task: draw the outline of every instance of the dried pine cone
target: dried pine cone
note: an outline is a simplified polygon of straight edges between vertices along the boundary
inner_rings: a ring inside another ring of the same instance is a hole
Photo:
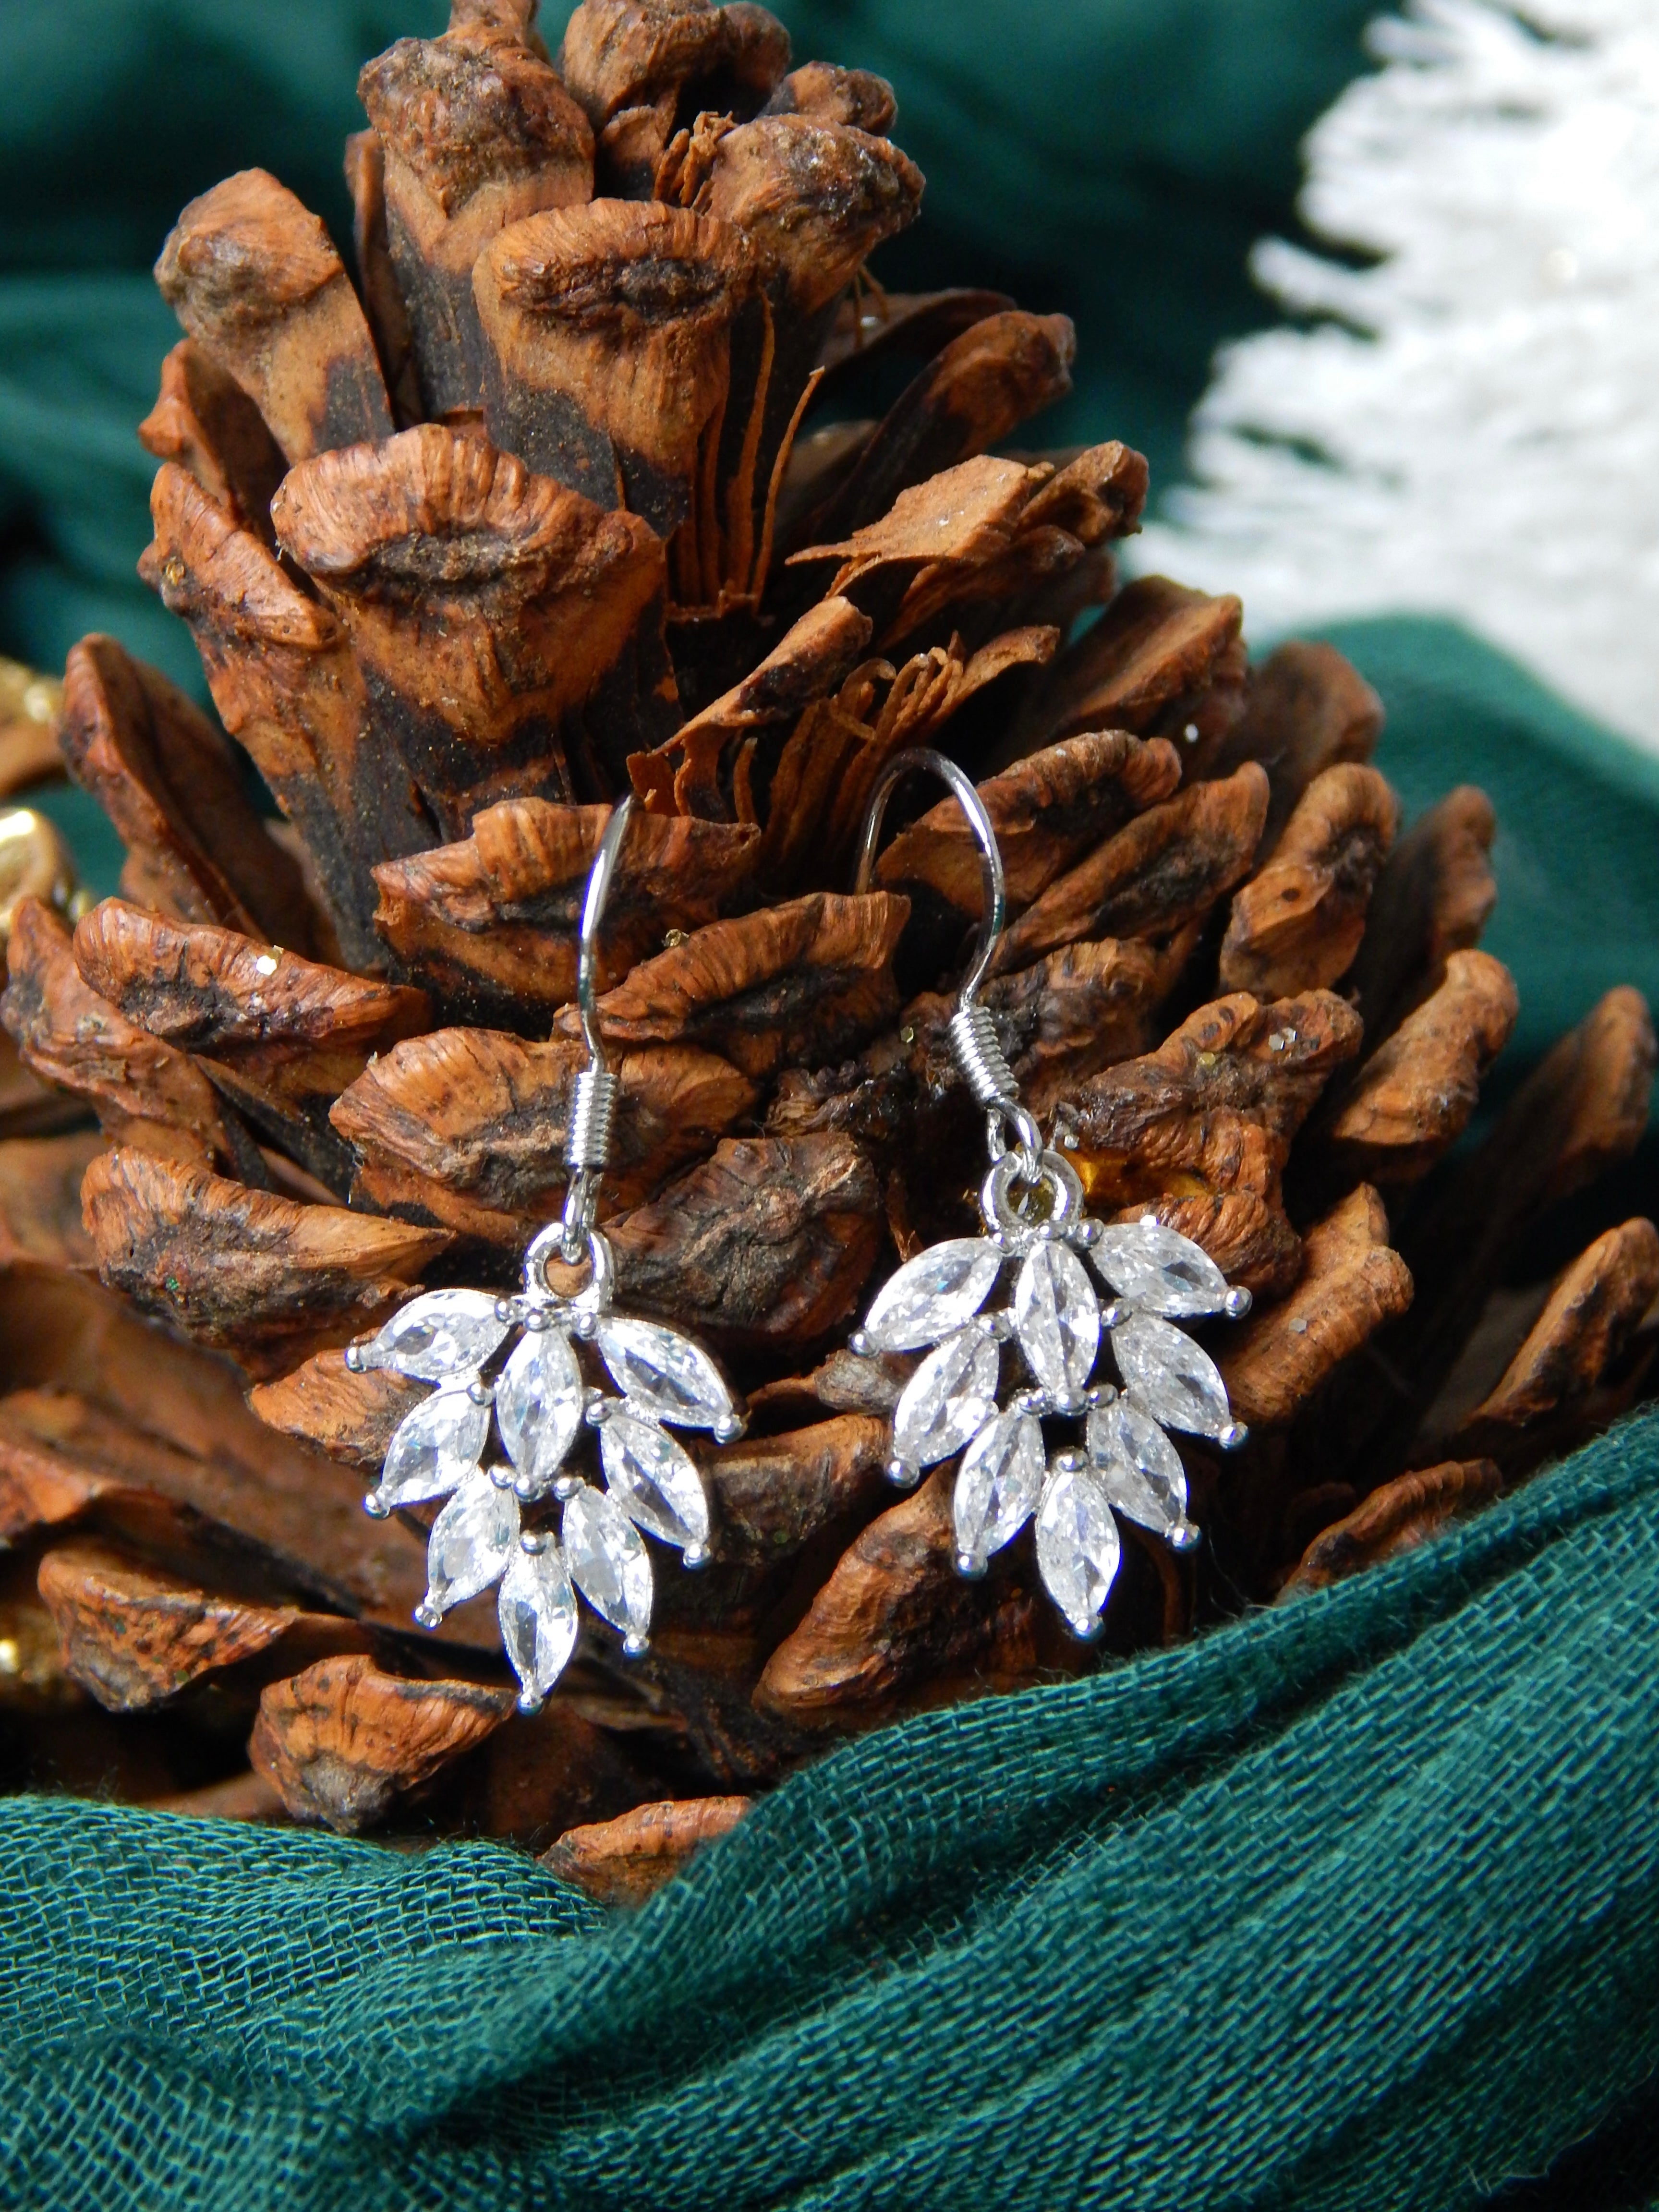
[[[983,1134],[945,1048],[949,986],[979,915],[976,853],[948,800],[901,830],[863,897],[847,891],[864,800],[896,750],[942,744],[978,777],[1004,844],[1013,915],[988,1000],[1030,1104],[1056,1125],[1099,1214],[1156,1209],[1255,1294],[1255,1316],[1214,1347],[1252,1442],[1234,1462],[1183,1443],[1200,1553],[1131,1541],[1107,1625],[1117,1654],[1384,1557],[1607,1421],[1642,1387],[1659,1236],[1631,1221],[1533,1292],[1505,1287],[1540,1212],[1630,1151],[1645,1122],[1654,1036],[1634,993],[1610,994],[1419,1204],[1411,1190],[1461,1135],[1516,1012],[1511,978],[1475,945],[1492,902],[1490,806],[1460,789],[1401,837],[1371,692],[1333,649],[1289,644],[1250,669],[1237,605],[1151,577],[1118,589],[1110,544],[1138,526],[1146,467],[1117,443],[1052,462],[995,455],[1067,382],[1071,327],[982,293],[887,299],[861,275],[870,250],[914,218],[921,192],[879,80],[790,58],[763,9],[687,0],[585,0],[553,67],[514,0],[459,0],[443,38],[398,42],[360,80],[373,127],[351,142],[357,284],[313,218],[270,175],[234,177],[185,210],[156,271],[185,329],[143,434],[159,459],[145,574],[193,629],[224,729],[105,636],[70,655],[60,741],[127,843],[123,894],[80,919],[19,908],[4,1010],[32,1112],[46,1081],[90,1106],[100,1125],[0,1146],[6,1395],[0,1403],[0,1532],[15,1547],[0,1595],[18,1771],[143,1798],[362,1826],[468,1827],[535,1844],[601,1894],[638,1894],[827,1737],[904,1710],[1100,1663],[1060,1638],[1017,1548],[978,1583],[954,1575],[947,1468],[896,1504],[882,1477],[902,1360],[855,1361],[844,1345],[877,1272],[968,1221]],[[347,1370],[341,1349],[423,1283],[514,1284],[524,1245],[562,1206],[563,1128],[582,1052],[572,1011],[576,904],[611,801],[630,787],[643,805],[606,917],[603,1018],[624,1092],[604,1218],[629,1309],[663,1313],[720,1349],[755,1408],[748,1439],[702,1454],[719,1528],[713,1568],[663,1581],[652,1654],[632,1669],[595,1644],[534,1723],[517,1723],[487,1599],[417,1637],[421,1532],[367,1521],[357,1499],[418,1385]],[[880,422],[802,425],[877,353],[921,364]],[[241,747],[286,817],[273,827],[248,800]]]

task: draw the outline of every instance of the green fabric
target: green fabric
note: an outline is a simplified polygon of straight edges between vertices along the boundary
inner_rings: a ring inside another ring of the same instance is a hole
[[[1352,660],[1382,695],[1389,715],[1376,760],[1397,788],[1408,821],[1458,783],[1477,784],[1493,801],[1499,829],[1492,855],[1499,901],[1482,944],[1512,969],[1521,985],[1521,1014],[1506,1057],[1518,1066],[1528,1064],[1613,985],[1632,983],[1659,1007],[1659,759],[1618,739],[1565,704],[1501,653],[1448,623],[1400,617],[1335,623],[1322,633]]]
[[[1526,2200],[1607,2208],[1647,2201],[1655,2177],[1649,2076],[1659,2057],[1659,1414],[1600,1442],[1488,1513],[1361,1578],[1094,1679],[919,1719],[846,1748],[780,1790],[639,1916],[608,1920],[518,1857],[477,1844],[410,1859],[348,1843],[56,1802],[0,1807],[0,2202],[70,2208],[544,2207],[728,2212],[751,2206],[1051,2212],[1060,2207],[1455,2211],[1547,2163],[1611,2116],[1605,2148],[1577,2154],[1571,2192]]]
[[[799,51],[876,70],[894,85],[901,106],[896,136],[928,178],[923,222],[877,258],[886,281],[920,287],[942,281],[996,285],[1032,307],[1071,313],[1079,331],[1076,397],[1042,421],[1044,441],[1121,436],[1147,454],[1157,489],[1172,483],[1180,468],[1188,415],[1207,382],[1211,356],[1220,341],[1274,319],[1245,271],[1248,250],[1263,234],[1294,232],[1300,138],[1366,61],[1360,36],[1381,0],[1056,0],[1045,6],[978,0],[924,7],[895,0],[789,0],[779,8]]]
[[[149,276],[151,264],[182,204],[228,173],[255,164],[271,167],[348,240],[350,212],[342,176],[343,139],[363,122],[354,93],[359,63],[403,32],[439,28],[447,11],[434,0],[55,0],[52,6],[0,9],[0,651],[55,669],[87,629],[105,628],[205,697],[189,635],[137,580],[134,565],[149,535],[147,498],[154,467],[134,432],[155,400],[161,359],[179,332]]]

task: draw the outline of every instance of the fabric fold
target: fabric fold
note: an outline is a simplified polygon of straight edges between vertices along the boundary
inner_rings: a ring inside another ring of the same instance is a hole
[[[1659,1739],[1659,1413],[1625,1425],[1487,1513],[1366,1576],[1093,1678],[908,1722],[843,1748],[788,1784],[638,1915],[606,1916],[508,1851],[464,1844],[406,1858],[359,1844],[43,1799],[0,1804],[0,2060],[6,2079],[0,2160],[6,2202],[94,2204],[119,2167],[149,2203],[739,2205],[1373,2204],[1420,2172],[1419,2203],[1455,2206],[1549,2162],[1659,2061],[1653,1804]]]

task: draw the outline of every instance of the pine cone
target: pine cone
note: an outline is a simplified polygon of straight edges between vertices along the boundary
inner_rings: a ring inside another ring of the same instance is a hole
[[[160,461],[144,574],[194,632],[223,730],[107,636],[83,640],[66,670],[61,747],[127,845],[122,894],[72,923],[39,901],[16,909],[3,1017],[27,1070],[93,1109],[99,1124],[0,1147],[7,1395],[0,1405],[0,1532],[13,1544],[1,1686],[30,1777],[229,1811],[515,1838],[603,1895],[639,1894],[827,1740],[903,1711],[1097,1666],[1036,1601],[1024,1547],[974,1583],[954,1574],[948,1468],[896,1504],[883,1477],[902,1358],[854,1359],[845,1344],[874,1278],[928,1241],[969,1228],[984,1132],[945,1048],[950,988],[980,915],[976,852],[948,800],[902,825],[863,896],[848,889],[865,800],[898,749],[942,744],[975,774],[1002,839],[1013,916],[986,998],[1028,1103],[1059,1131],[1098,1215],[1156,1214],[1200,1243],[1257,1304],[1213,1348],[1251,1442],[1235,1460],[1182,1443],[1200,1551],[1178,1556],[1130,1524],[1105,1644],[1117,1656],[1382,1559],[1606,1424],[1644,1384],[1659,1240],[1645,1220],[1609,1231],[1552,1283],[1512,1288],[1540,1217],[1630,1151],[1644,1125],[1655,1043],[1641,1000],[1614,991],[1527,1081],[1484,1141],[1416,1188],[1464,1131],[1516,1012],[1511,978],[1475,945],[1492,903],[1491,807],[1459,789],[1405,834],[1372,752],[1379,702],[1334,650],[1291,643],[1250,668],[1237,604],[1148,577],[1119,588],[1110,549],[1141,514],[1146,464],[1119,443],[1054,459],[1006,457],[1020,423],[1067,389],[1071,326],[982,292],[888,298],[863,270],[921,198],[878,79],[809,63],[761,8],[685,0],[584,0],[554,68],[515,0],[459,0],[444,37],[400,40],[360,79],[372,128],[350,142],[357,283],[313,217],[266,173],[234,176],[185,210],[156,272],[185,328],[143,434]],[[749,1437],[701,1454],[719,1532],[707,1573],[661,1579],[652,1652],[632,1666],[595,1639],[535,1722],[518,1721],[488,1599],[414,1632],[427,1509],[377,1525],[358,1498],[419,1385],[347,1368],[343,1350],[423,1283],[515,1287],[524,1246],[562,1204],[562,1139],[583,1051],[573,1010],[576,908],[611,804],[631,788],[641,805],[605,922],[601,1014],[623,1091],[602,1213],[628,1309],[669,1316],[720,1350],[754,1408]],[[805,422],[907,356],[921,366],[878,421]],[[249,797],[249,760],[283,813],[273,825]]]

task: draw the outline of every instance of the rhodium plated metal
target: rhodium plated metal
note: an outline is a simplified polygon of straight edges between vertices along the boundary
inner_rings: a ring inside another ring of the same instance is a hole
[[[1032,1523],[1038,1573],[1069,1628],[1083,1639],[1097,1634],[1120,1559],[1119,1520],[1133,1521],[1182,1550],[1199,1540],[1187,1513],[1186,1470],[1168,1431],[1175,1429],[1235,1449],[1248,1433],[1231,1416],[1220,1371],[1182,1325],[1249,1311],[1249,1291],[1231,1285],[1204,1249],[1151,1214],[1109,1225],[1088,1218],[1084,1183],[1065,1154],[1063,1133],[1048,1146],[1024,1106],[991,1015],[976,1000],[1004,923],[1006,891],[993,824],[978,793],[959,767],[933,751],[898,754],[875,788],[866,818],[856,888],[867,890],[888,795],[901,776],[921,769],[941,777],[958,799],[980,844],[986,914],[947,1032],[962,1081],[987,1113],[989,1165],[979,1194],[981,1235],[950,1239],[913,1257],[879,1290],[850,1346],[857,1355],[920,1354],[894,1413],[889,1476],[902,1487],[960,1453],[953,1502],[957,1571],[982,1577],[992,1557]],[[1117,1380],[1095,1379],[1097,1363],[1109,1353]],[[1005,1370],[1017,1363],[1024,1378],[1004,1395]],[[1051,1454],[1043,1424],[1068,1425]],[[1012,1277],[1006,1306],[989,1305],[1004,1277]]]
[[[916,747],[898,753],[890,762],[871,793],[860,836],[854,890],[860,894],[868,891],[888,801],[897,783],[912,772],[927,772],[946,784],[972,827],[981,853],[983,915],[973,958],[959,988],[957,1005],[948,1025],[954,1058],[975,1101],[988,1110],[988,1141],[994,1160],[1012,1146],[1018,1147],[1028,1175],[1034,1178],[1042,1141],[1035,1119],[1018,1100],[1016,1083],[992,1020],[977,999],[1006,919],[1006,877],[994,825],[977,788],[957,763],[934,750]]]
[[[654,1589],[647,1536],[678,1549],[688,1568],[711,1557],[710,1509],[697,1465],[668,1430],[701,1430],[726,1443],[743,1433],[744,1414],[716,1364],[700,1345],[663,1323],[615,1314],[616,1270],[611,1245],[595,1224],[618,1097],[617,1079],[606,1066],[597,1007],[597,936],[630,813],[628,799],[613,810],[595,855],[581,911],[576,1001],[591,1062],[575,1085],[563,1155],[570,1173],[562,1218],[539,1231],[524,1255],[522,1292],[510,1297],[465,1288],[421,1292],[345,1356],[354,1372],[380,1367],[434,1386],[394,1432],[367,1510],[379,1517],[414,1503],[444,1500],[428,1540],[428,1589],[415,1619],[434,1628],[448,1609],[496,1583],[502,1646],[521,1683],[520,1708],[539,1707],[576,1647],[580,1594],[635,1656],[647,1649]],[[585,1276],[574,1289],[556,1289],[548,1273],[556,1263]],[[602,1481],[591,1481],[578,1462],[598,1462]]]
[[[580,1263],[597,1212],[600,1182],[610,1156],[610,1142],[618,1091],[617,1079],[608,1068],[598,1008],[598,944],[599,927],[632,807],[631,795],[614,807],[597,848],[586,889],[579,931],[576,1006],[590,1063],[575,1084],[564,1147],[565,1162],[571,1170],[562,1224],[562,1257],[571,1266]]]

